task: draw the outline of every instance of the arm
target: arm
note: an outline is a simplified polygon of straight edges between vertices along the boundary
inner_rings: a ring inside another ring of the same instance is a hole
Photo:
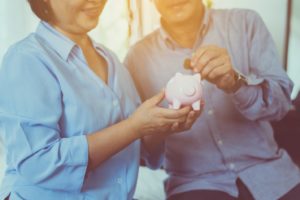
[[[8,148],[9,155],[12,161],[11,165],[15,168],[17,173],[31,183],[50,190],[80,191],[82,187],[88,164],[90,169],[97,167],[104,161],[112,156],[134,140],[143,136],[153,134],[160,134],[167,130],[172,123],[185,120],[188,109],[173,111],[157,107],[156,103],[163,99],[163,92],[145,103],[128,119],[108,128],[87,136],[83,133],[79,136],[64,138],[64,134],[60,129],[60,120],[63,110],[60,86],[54,75],[40,59],[32,53],[27,51],[17,52],[15,51],[10,53],[4,58],[4,62],[0,71],[0,128],[3,129],[5,142]]]
[[[278,58],[275,45],[268,30],[259,16],[253,12],[248,11],[246,17],[247,29],[246,36],[249,47],[248,55],[249,65],[249,70],[251,74],[245,75],[248,83],[237,87],[236,74],[235,68],[232,65],[230,56],[226,49],[223,49],[216,46],[207,46],[199,49],[191,61],[195,71],[201,72],[202,77],[214,84],[219,88],[230,94],[238,110],[247,118],[251,120],[280,120],[288,111],[291,104],[290,95],[292,88],[292,84],[282,67]]]
[[[248,82],[248,86],[243,86],[236,92],[232,96],[236,106],[244,116],[251,120],[279,120],[289,111],[291,104],[290,96],[293,85],[284,70],[280,62],[276,47],[273,40],[262,19],[255,12],[250,12],[249,15],[250,19],[246,21],[249,23],[250,30],[248,31],[249,57],[249,61],[250,69],[253,73],[253,75],[247,76]]]
[[[181,123],[185,121],[190,110],[189,108],[185,108],[178,110],[172,110],[161,108],[157,106],[164,98],[164,93],[163,91],[158,94],[150,99],[144,102],[128,119],[107,128],[103,130],[87,136],[89,147],[89,161],[90,159],[89,168],[93,169],[98,166],[104,161],[122,149],[135,140],[140,138],[151,137],[151,135],[156,136],[165,135],[169,130],[174,123]],[[178,131],[176,126],[173,130]]]
[[[79,136],[68,138],[63,138],[60,128],[59,123],[62,110],[60,88],[56,79],[40,58],[36,56],[36,52],[32,52],[22,49],[14,48],[5,56],[0,71],[0,125],[5,143],[7,147],[10,164],[21,177],[33,184],[39,185],[39,187],[47,188],[56,190],[75,191],[80,191],[82,186],[86,170],[88,159],[88,145],[85,136]]]

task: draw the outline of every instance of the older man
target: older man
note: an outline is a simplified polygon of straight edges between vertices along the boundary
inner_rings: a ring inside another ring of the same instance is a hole
[[[203,78],[204,96],[205,105],[203,114],[196,122],[191,130],[184,133],[170,136],[165,141],[165,161],[164,166],[169,176],[165,183],[165,188],[169,200],[186,199],[191,200],[210,199],[257,199],[262,200],[285,199],[296,199],[300,197],[300,172],[298,167],[294,164],[285,150],[279,148],[273,137],[273,132],[269,121],[281,119],[288,111],[290,107],[290,93],[292,89],[292,83],[284,71],[279,60],[273,40],[262,20],[255,12],[248,10],[206,10],[201,0],[153,0],[161,16],[161,27],[149,35],[132,47],[125,61],[133,77],[142,98],[147,99],[159,91],[176,72],[190,74],[200,72]],[[184,69],[184,63],[189,69]]]

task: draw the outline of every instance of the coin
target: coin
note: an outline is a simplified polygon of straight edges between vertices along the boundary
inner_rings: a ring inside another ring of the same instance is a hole
[[[191,60],[192,59],[188,58],[184,60],[184,68],[188,70],[192,69],[191,64]]]

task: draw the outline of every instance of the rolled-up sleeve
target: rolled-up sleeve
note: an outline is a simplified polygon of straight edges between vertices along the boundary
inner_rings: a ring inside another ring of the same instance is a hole
[[[16,172],[27,181],[40,187],[55,190],[76,191],[80,191],[82,187],[86,171],[88,160],[88,146],[85,135],[82,135],[66,138],[60,129],[60,120],[63,110],[61,100],[62,96],[59,84],[53,72],[47,66],[42,57],[37,56],[37,54],[24,49],[12,48],[5,57],[0,72],[0,127],[4,135],[3,138],[9,154],[8,162],[15,168]]]
[[[279,120],[288,112],[291,106],[291,101],[290,96],[293,86],[293,84],[285,72],[282,66],[273,40],[263,21],[259,16],[259,15],[252,11],[248,11],[246,15],[248,45],[249,47],[249,59],[250,74],[246,75],[249,84],[240,88],[236,93],[232,94],[234,102],[241,113],[247,118],[251,120]]]

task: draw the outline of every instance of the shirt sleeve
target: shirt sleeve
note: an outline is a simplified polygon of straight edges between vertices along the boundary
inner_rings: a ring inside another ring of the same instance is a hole
[[[55,76],[51,71],[44,59],[36,52],[20,48],[14,48],[8,52],[4,58],[0,72],[0,127],[8,154],[8,165],[16,170],[16,173],[30,183],[46,189],[70,191],[80,191],[82,187],[86,171],[88,160],[88,144],[84,135],[66,138],[60,130],[60,120],[63,110],[63,106],[61,102],[61,91],[60,86]]]
[[[251,120],[280,120],[289,110],[291,106],[291,102],[290,95],[292,90],[293,84],[285,72],[279,59],[275,44],[261,17],[253,11],[248,11],[246,18],[247,28],[248,26],[247,35],[249,50],[249,62],[251,75],[245,75],[248,81],[248,85],[240,88],[237,92],[232,95],[236,106],[244,116]]]

